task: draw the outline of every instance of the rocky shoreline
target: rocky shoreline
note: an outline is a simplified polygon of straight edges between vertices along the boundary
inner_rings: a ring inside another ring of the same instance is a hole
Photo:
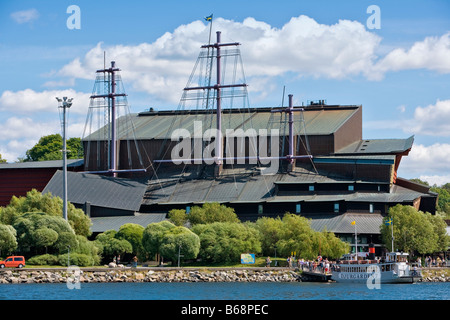
[[[76,281],[80,283],[132,282],[301,282],[305,280],[298,269],[279,268],[275,269],[268,269],[264,268],[254,269],[189,269],[180,268],[160,269],[138,268],[88,269],[60,269],[54,268],[52,269],[20,269],[0,270],[0,284],[37,283],[64,283]],[[450,276],[445,272],[441,270],[434,270],[436,271],[424,273],[422,282],[450,282]]]
[[[129,282],[290,282],[301,281],[301,274],[293,270],[213,270],[205,269],[199,270],[183,269],[161,270],[141,270],[138,268],[127,268],[123,269],[116,268],[112,269],[91,270],[87,269],[71,270],[64,269],[54,270],[0,270],[0,284],[15,283],[65,283],[76,279],[81,283]]]

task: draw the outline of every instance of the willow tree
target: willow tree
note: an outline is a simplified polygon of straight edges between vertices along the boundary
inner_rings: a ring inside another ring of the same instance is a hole
[[[383,242],[386,247],[391,249],[392,237],[392,233],[394,238],[394,250],[397,250],[411,253],[416,251],[420,254],[431,253],[438,251],[446,250],[449,244],[449,237],[446,233],[445,229],[446,225],[440,216],[433,216],[429,213],[416,210],[413,206],[397,205],[390,209],[387,219],[392,219],[393,223],[391,225],[383,224],[380,227]]]

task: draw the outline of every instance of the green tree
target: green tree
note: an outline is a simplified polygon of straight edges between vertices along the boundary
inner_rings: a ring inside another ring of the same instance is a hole
[[[9,204],[5,207],[0,207],[0,222],[7,224],[13,224],[17,218],[26,213],[33,212],[43,212],[51,216],[55,216],[62,217],[63,202],[61,198],[52,196],[51,193],[47,193],[43,194],[35,189],[28,192],[25,197],[17,197],[13,196]],[[91,235],[90,227],[92,223],[89,217],[85,215],[81,209],[77,209],[70,201],[68,204],[68,220],[71,226],[74,230],[76,234],[82,235],[87,237]]]
[[[132,252],[133,248],[130,242],[124,239],[117,239],[116,236],[117,232],[114,230],[108,230],[96,236],[96,240],[102,249],[103,257],[105,260],[110,261],[114,256],[121,255]]]
[[[7,161],[7,160],[2,158],[2,156],[0,153],[0,165],[2,163],[6,163]]]
[[[254,223],[261,236],[261,243],[262,251],[263,255],[269,256],[274,253],[274,249],[280,239],[281,231],[283,227],[283,223],[280,217],[275,218],[265,217],[261,217]]]
[[[438,193],[438,202],[436,208],[437,212],[441,215],[448,217],[450,217],[450,190],[447,188],[441,188],[434,186],[430,189],[430,191]]]
[[[281,218],[261,217],[254,223],[261,236],[261,241],[264,255],[272,255],[275,245],[277,248],[277,253],[282,256],[290,256],[292,252],[296,253],[297,257],[308,259],[314,259],[319,254],[333,259],[338,258],[349,251],[349,246],[334,235],[326,230],[319,232],[312,229],[310,225],[310,220],[294,214],[287,213]]]
[[[249,252],[257,254],[261,253],[261,246],[259,233],[255,228],[248,224],[225,222],[214,222],[216,223],[204,224],[200,224],[193,226],[192,231],[199,236],[201,245],[199,256],[206,261],[215,262],[234,262],[239,261],[240,254]]]
[[[411,206],[406,206],[398,204],[390,209],[388,217],[393,220],[393,226],[388,226],[383,223],[380,227],[383,242],[387,248],[391,249],[391,228],[393,228],[394,240],[394,248],[402,251],[411,253],[416,250],[419,254],[431,253],[440,250],[440,246],[448,240],[448,238],[440,239],[445,233],[445,224],[437,223],[438,219],[443,219],[436,216],[432,217],[429,213],[425,214]]]
[[[146,257],[145,251],[142,244],[143,234],[145,228],[140,225],[132,223],[128,223],[121,226],[114,238],[126,240],[132,245],[132,253],[137,255],[141,259],[145,259]]]
[[[46,247],[50,247],[51,250],[57,253],[62,253],[66,251],[68,245],[75,247],[77,246],[77,242],[75,233],[69,223],[61,217],[51,216],[41,212],[30,212],[22,215],[16,219],[13,225],[17,232],[18,247],[23,252],[39,252]],[[50,232],[40,231],[37,230],[44,228],[53,230],[58,236],[54,242],[49,245],[50,239],[54,238],[54,233]]]
[[[168,216],[169,219],[174,225],[179,226],[183,226],[188,220],[187,215],[185,210],[181,209],[173,209],[169,211]]]
[[[202,207],[197,206],[193,206],[188,214],[188,218],[189,222],[193,225],[200,224],[204,224],[218,222],[227,222],[236,223],[240,221],[235,213],[233,208],[227,207],[218,203],[204,203]]]
[[[183,256],[183,259],[195,259],[199,253],[200,247],[200,240],[198,236],[190,230],[182,226],[177,226],[174,228],[168,229],[165,233],[161,244],[160,251],[163,257],[173,261],[173,262],[177,261],[179,254]]]
[[[35,241],[35,245],[38,247],[45,247],[46,251],[45,253],[47,254],[47,248],[52,245],[57,241],[58,237],[58,233],[52,229],[51,229],[47,227],[43,227],[38,229],[34,232],[34,233],[33,237]]]
[[[161,263],[161,248],[166,232],[176,227],[175,225],[168,221],[162,221],[158,223],[154,223],[150,224],[144,229],[142,242],[144,249],[149,255],[151,257],[157,256],[158,260],[158,263]]]
[[[34,161],[57,160],[62,160],[62,152],[61,152],[63,144],[62,137],[60,134],[52,134],[45,136],[41,137],[38,143],[30,149],[26,151],[26,157],[25,161]],[[71,138],[66,141],[68,153],[67,158],[70,159],[77,159],[83,156],[83,150],[82,143],[80,138]]]
[[[9,253],[13,252],[17,247],[18,245],[16,237],[16,231],[12,226],[8,225],[0,224],[0,257],[2,252]]]
[[[281,255],[290,256],[292,252],[296,252],[299,257],[311,259],[316,257],[319,252],[318,247],[313,246],[316,242],[318,244],[317,237],[314,230],[311,229],[309,220],[304,217],[293,214],[287,213],[282,217],[283,227],[280,234],[280,239],[277,244]]]

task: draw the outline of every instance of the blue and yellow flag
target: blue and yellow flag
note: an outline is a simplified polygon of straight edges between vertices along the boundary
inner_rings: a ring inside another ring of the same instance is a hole
[[[385,225],[388,225],[386,226],[391,225],[392,225],[392,221],[393,222],[391,218],[387,218],[389,219],[385,221]]]
[[[206,21],[212,21],[213,15],[212,13],[211,15],[204,18]]]

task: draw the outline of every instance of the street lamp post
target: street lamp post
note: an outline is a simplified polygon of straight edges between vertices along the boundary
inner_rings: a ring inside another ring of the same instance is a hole
[[[67,125],[66,116],[66,109],[71,107],[73,98],[68,99],[67,97],[63,97],[63,99],[56,97],[56,98],[59,103],[59,108],[62,108],[63,112],[62,126],[63,136],[63,147],[62,151],[63,155],[63,218],[68,221],[67,206],[67,157],[66,134],[66,129]]]

